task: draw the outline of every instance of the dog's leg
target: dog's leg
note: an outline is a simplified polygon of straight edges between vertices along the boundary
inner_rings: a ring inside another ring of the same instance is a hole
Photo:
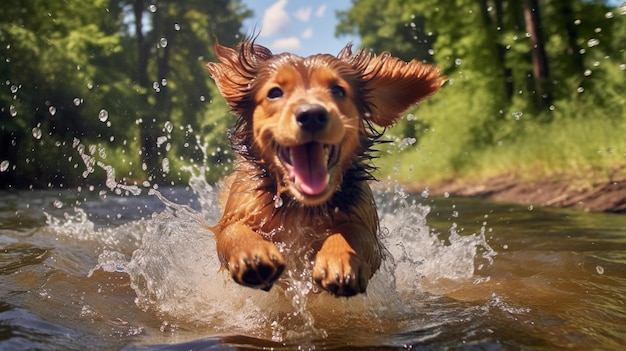
[[[284,259],[282,255],[274,244],[265,240],[257,233],[241,222],[237,222],[222,229],[216,236],[217,251],[222,263],[229,271],[233,279],[238,283],[247,286],[264,290],[269,291],[273,284],[279,277],[285,267]]]
[[[341,296],[352,296],[365,291],[370,278],[380,265],[381,259],[381,249],[375,234],[358,224],[345,224],[340,226],[325,240],[316,256],[313,272],[313,279],[324,289],[334,295]]]

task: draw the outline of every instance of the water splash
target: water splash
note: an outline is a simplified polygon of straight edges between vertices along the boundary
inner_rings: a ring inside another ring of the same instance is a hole
[[[97,264],[89,273],[90,277],[97,270],[118,274],[127,274],[136,295],[135,303],[144,310],[154,313],[166,324],[211,330],[215,333],[242,334],[280,342],[324,339],[346,328],[357,328],[366,342],[371,342],[375,331],[397,330],[414,321],[430,293],[423,283],[439,280],[475,280],[476,262],[494,255],[482,233],[460,236],[453,226],[448,237],[443,238],[428,227],[426,217],[430,209],[414,200],[396,184],[388,184],[386,188],[377,191],[377,201],[381,218],[382,240],[388,251],[381,269],[373,276],[366,294],[347,299],[338,299],[320,291],[311,278],[313,253],[302,249],[294,243],[285,243],[281,248],[287,259],[288,267],[276,285],[269,293],[240,286],[232,281],[226,272],[220,270],[221,265],[215,252],[215,242],[208,226],[216,222],[220,214],[214,188],[205,181],[202,168],[195,168],[189,185],[198,194],[199,210],[169,200],[155,189],[148,194],[158,198],[166,207],[164,211],[153,214],[151,218],[131,223],[123,228],[114,228],[111,232],[94,230],[82,212],[59,221],[49,218],[49,226],[60,232],[86,240],[90,237],[114,236],[118,242],[121,234],[136,235],[136,247],[127,254],[117,249],[114,240],[100,253]],[[304,228],[291,228],[290,236],[309,235]]]

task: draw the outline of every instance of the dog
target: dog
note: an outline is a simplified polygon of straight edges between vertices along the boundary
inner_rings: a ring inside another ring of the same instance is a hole
[[[229,138],[237,156],[232,173],[224,179],[219,197],[223,212],[217,224],[210,228],[215,235],[217,252],[223,269],[227,269],[236,283],[269,291],[287,265],[281,247],[293,229],[309,228],[309,232],[301,231],[299,241],[314,253],[311,276],[318,286],[336,296],[351,296],[365,292],[370,279],[380,266],[384,250],[378,237],[380,226],[373,195],[368,182],[373,179],[372,148],[383,134],[385,128],[395,123],[407,108],[438,91],[443,81],[438,68],[413,60],[406,62],[387,53],[376,55],[362,49],[353,53],[351,44],[346,45],[337,56],[322,54],[302,57],[289,53],[274,54],[267,48],[255,43],[254,38],[245,38],[235,49],[223,46],[216,40],[214,47],[218,62],[207,63],[208,71],[237,119]]]

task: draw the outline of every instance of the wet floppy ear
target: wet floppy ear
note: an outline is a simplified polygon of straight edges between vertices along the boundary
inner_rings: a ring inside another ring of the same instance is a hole
[[[394,123],[400,118],[402,113],[414,104],[436,92],[442,84],[443,80],[438,69],[432,66],[413,60],[407,63],[386,53],[375,57],[361,53],[354,56],[361,56],[365,61],[361,62],[363,69],[362,77],[365,84],[365,99],[370,107],[370,114],[367,118],[377,125],[385,127]]]
[[[234,108],[240,105],[241,102],[247,98],[250,88],[250,84],[256,75],[259,61],[264,61],[272,56],[271,51],[263,46],[257,45],[252,41],[243,41],[236,50],[220,45],[216,39],[214,49],[219,62],[210,62],[206,66],[217,86],[221,94],[227,101],[230,106]]]

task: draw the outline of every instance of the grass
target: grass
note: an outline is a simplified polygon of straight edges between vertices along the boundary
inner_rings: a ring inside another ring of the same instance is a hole
[[[379,178],[391,177],[405,183],[429,184],[449,180],[470,183],[506,174],[512,174],[518,179],[531,181],[546,177],[576,179],[583,183],[604,182],[615,176],[626,176],[626,112],[624,98],[613,99],[611,104],[599,104],[591,99],[574,98],[570,100],[555,103],[552,111],[536,116],[529,113],[518,113],[513,107],[506,112],[499,111],[497,116],[490,116],[463,101],[474,101],[474,107],[486,104],[484,97],[471,95],[462,89],[449,89],[431,103],[421,107],[414,113],[423,116],[428,128],[424,129],[416,144],[406,147],[402,143],[402,133],[406,128],[389,131],[395,142],[381,149],[381,157],[375,164],[380,167]],[[489,136],[479,142],[481,133]],[[472,118],[472,123],[467,123],[467,118]]]

